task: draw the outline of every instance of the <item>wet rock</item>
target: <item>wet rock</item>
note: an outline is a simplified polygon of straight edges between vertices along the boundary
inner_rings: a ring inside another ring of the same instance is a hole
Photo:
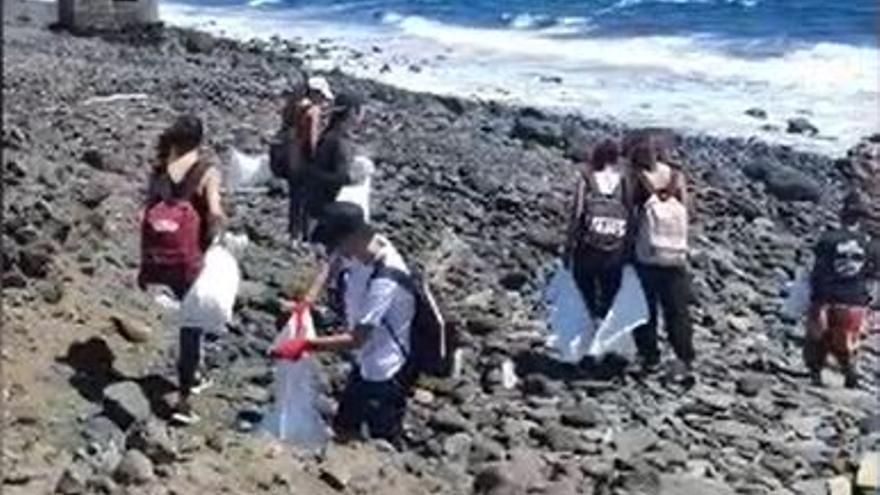
[[[155,476],[153,465],[149,458],[141,452],[132,448],[126,452],[115,473],[115,479],[120,483],[127,485],[143,485],[149,483],[154,480]]]
[[[144,421],[151,417],[150,403],[137,383],[132,381],[114,383],[104,390],[104,403],[107,416],[123,428],[127,428],[136,421]]]
[[[187,31],[182,34],[182,40],[185,50],[194,54],[207,54],[211,53],[216,45],[216,39],[208,34],[206,33],[195,31]]]
[[[762,120],[766,119],[768,115],[766,111],[760,108],[751,108],[746,110],[745,114],[751,117]]]
[[[111,321],[116,331],[126,340],[133,343],[143,343],[149,341],[152,334],[152,329],[144,323],[125,316],[118,315],[111,317]]]
[[[564,135],[562,129],[559,125],[549,121],[533,117],[524,116],[516,119],[515,124],[511,132],[511,137],[526,142],[533,142],[542,146],[551,147],[559,147],[564,145]]]
[[[788,120],[787,132],[794,134],[802,134],[812,136],[816,136],[819,132],[818,128],[807,119],[802,117],[799,117]]]

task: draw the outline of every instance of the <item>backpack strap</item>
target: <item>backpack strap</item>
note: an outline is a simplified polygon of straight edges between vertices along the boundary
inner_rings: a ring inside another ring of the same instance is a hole
[[[175,199],[190,201],[195,195],[205,175],[211,166],[202,160],[198,160],[186,174],[179,184],[175,184],[168,178],[171,183],[171,195]]]

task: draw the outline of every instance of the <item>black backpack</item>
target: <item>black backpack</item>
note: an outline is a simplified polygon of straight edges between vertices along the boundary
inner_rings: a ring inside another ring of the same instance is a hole
[[[625,246],[628,230],[629,214],[624,202],[624,183],[622,179],[611,194],[604,194],[600,192],[593,172],[588,172],[584,178],[584,185],[589,186],[583,195],[580,231],[580,239],[581,245],[603,252],[612,253],[621,251]]]
[[[274,177],[284,179],[288,178],[290,171],[293,148],[294,145],[291,139],[284,136],[285,133],[281,132],[273,138],[269,145],[269,166]]]
[[[410,351],[406,350],[391,329],[387,326],[383,326],[406,357],[406,363],[403,374],[403,383],[408,386],[415,384],[420,376],[448,377],[452,370],[452,362],[453,346],[451,326],[446,323],[439,306],[423,274],[415,270],[410,273],[387,266],[380,261],[376,266],[370,280],[389,279],[397,283],[414,296],[415,302],[415,313],[410,332]]]

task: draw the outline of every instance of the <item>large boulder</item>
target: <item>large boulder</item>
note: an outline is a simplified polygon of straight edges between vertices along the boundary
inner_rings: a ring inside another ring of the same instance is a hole
[[[765,161],[753,163],[744,167],[743,172],[750,178],[764,183],[768,193],[783,201],[805,201],[816,202],[820,199],[821,191],[820,185],[803,173],[785,165]]]
[[[789,119],[788,123],[787,132],[793,134],[801,134],[811,136],[816,136],[819,132],[818,128],[807,119],[802,117]]]

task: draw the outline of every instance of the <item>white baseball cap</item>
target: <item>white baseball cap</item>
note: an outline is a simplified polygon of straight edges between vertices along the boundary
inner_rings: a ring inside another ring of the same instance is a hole
[[[334,99],[334,96],[329,84],[325,78],[318,76],[309,78],[307,83],[309,91],[314,91],[320,93],[326,100],[331,101]]]

